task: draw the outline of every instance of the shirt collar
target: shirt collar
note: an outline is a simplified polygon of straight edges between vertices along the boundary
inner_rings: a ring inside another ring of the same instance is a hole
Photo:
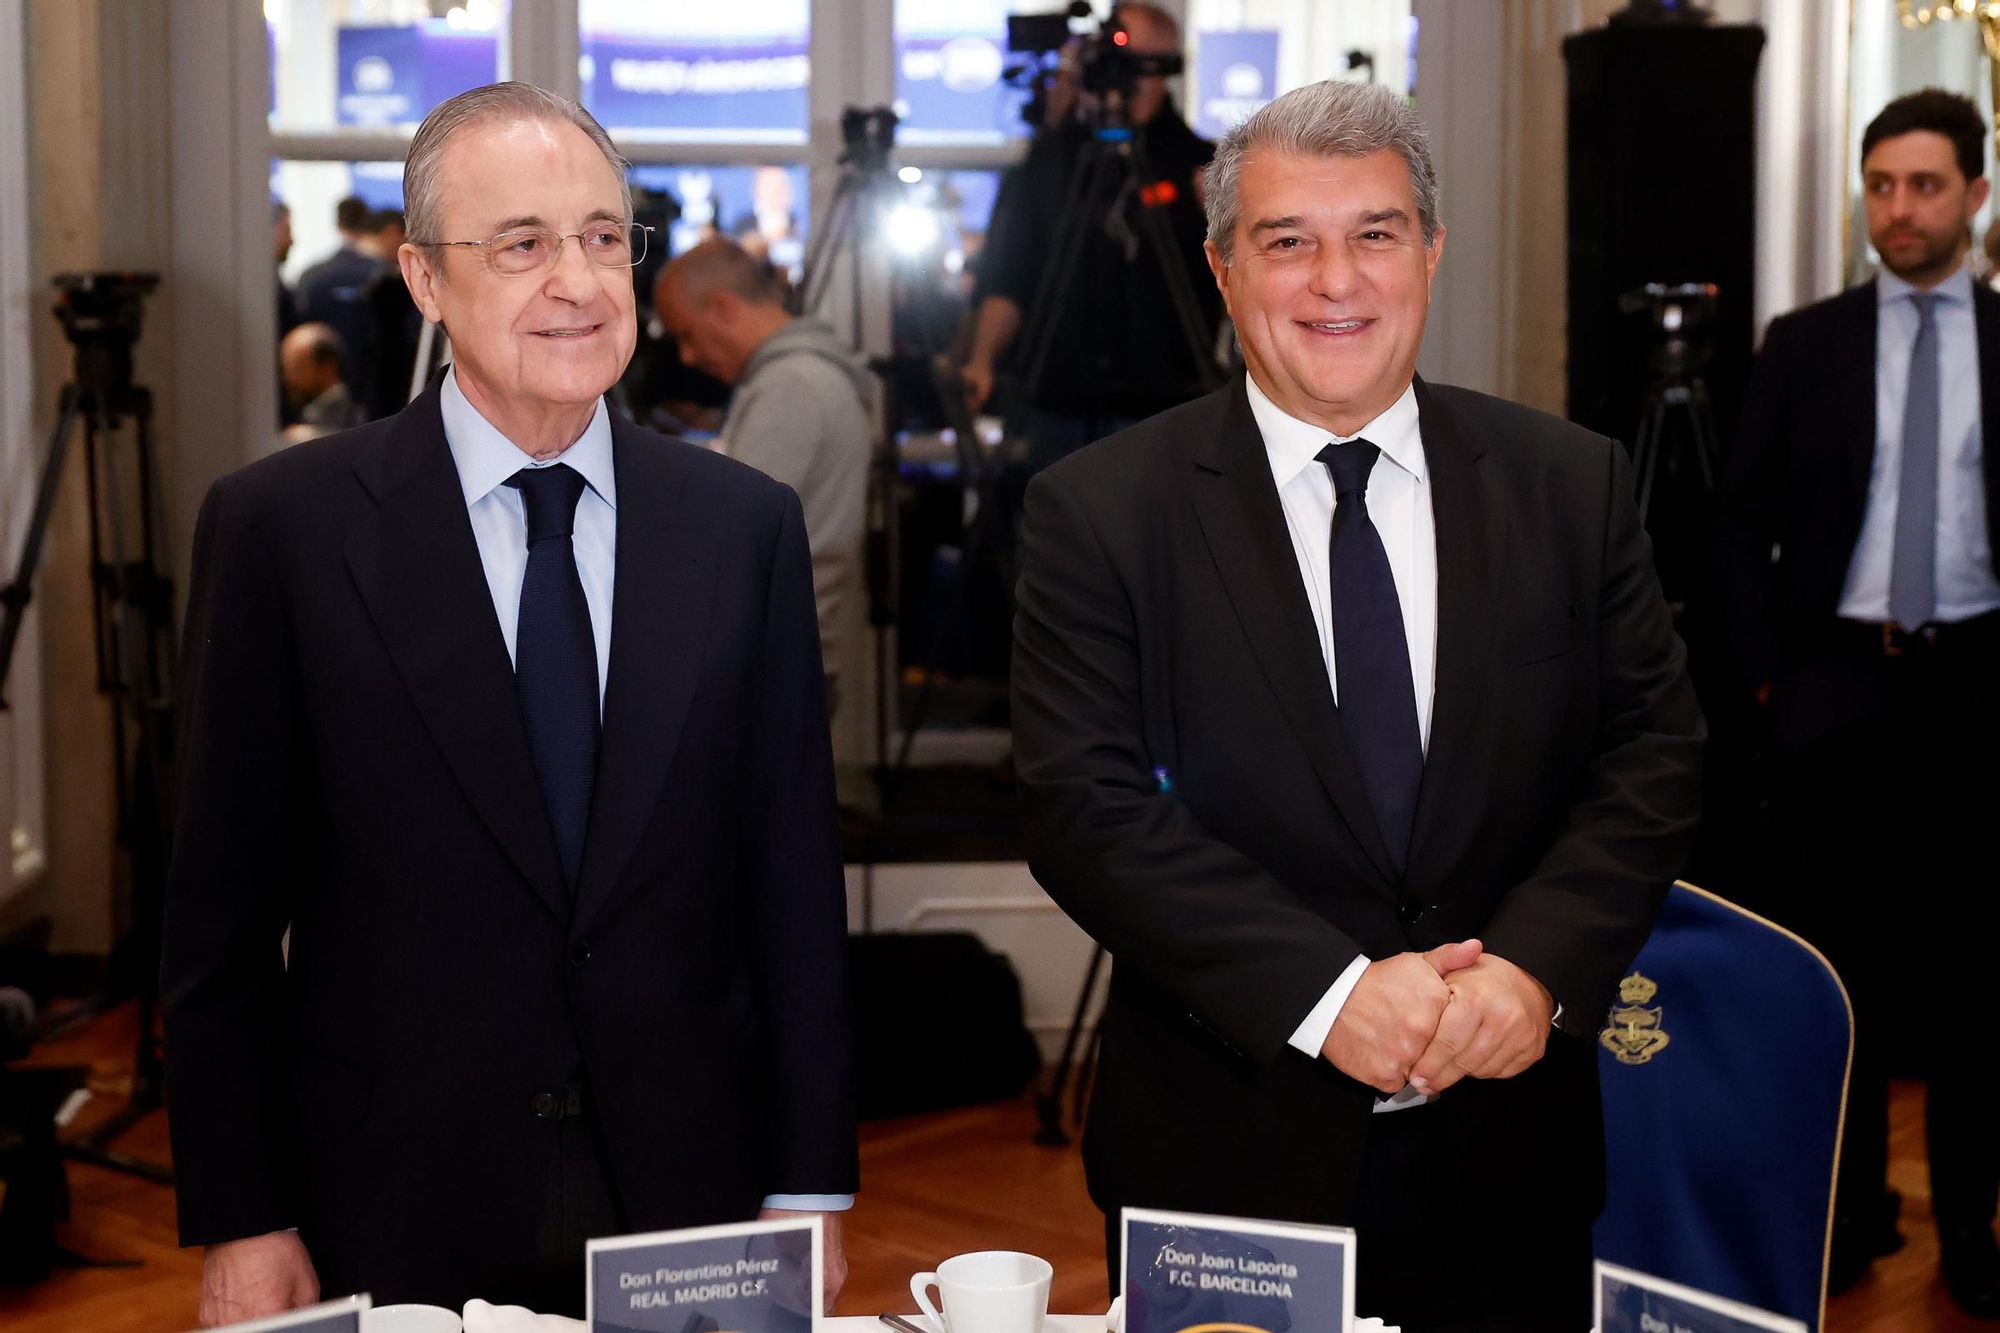
[[[1427,477],[1426,462],[1419,429],[1419,417],[1413,382],[1389,408],[1352,436],[1342,437],[1285,413],[1261,389],[1253,376],[1246,375],[1246,387],[1252,414],[1263,437],[1277,487],[1281,490],[1313,464],[1325,445],[1363,438],[1380,448],[1381,454],[1423,484]]]
[[[523,468],[565,463],[577,471],[604,502],[616,510],[616,477],[608,410],[602,397],[581,436],[561,454],[538,464],[479,413],[459,388],[454,368],[446,372],[440,390],[440,411],[447,440],[469,509]]]
[[[1971,305],[1973,298],[1973,280],[1968,256],[1952,274],[1928,292],[1948,302]],[[1878,304],[1882,306],[1907,299],[1920,292],[1918,288],[1885,269],[1880,272],[1878,283]]]

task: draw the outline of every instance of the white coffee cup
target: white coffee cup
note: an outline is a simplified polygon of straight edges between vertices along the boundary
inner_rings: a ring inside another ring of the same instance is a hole
[[[911,1280],[912,1296],[940,1333],[1041,1333],[1046,1318],[1053,1268],[1046,1260],[1021,1252],[989,1251],[963,1254],[944,1261],[935,1272],[918,1273]],[[929,1290],[933,1286],[938,1287],[943,1313],[930,1301]]]
[[[372,1308],[364,1317],[365,1333],[462,1333],[463,1324],[459,1314],[447,1308],[424,1304],[398,1304]]]

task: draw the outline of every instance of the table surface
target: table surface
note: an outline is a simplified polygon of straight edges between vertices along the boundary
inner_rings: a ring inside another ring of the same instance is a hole
[[[1107,1333],[1105,1316],[1057,1316],[1048,1317],[1042,1333]],[[888,1333],[889,1327],[870,1316],[845,1316],[829,1318],[820,1321],[819,1328],[827,1333]],[[920,1326],[928,1326],[929,1321],[921,1315],[904,1315]],[[585,1326],[581,1321],[560,1321],[573,1327],[581,1333]]]

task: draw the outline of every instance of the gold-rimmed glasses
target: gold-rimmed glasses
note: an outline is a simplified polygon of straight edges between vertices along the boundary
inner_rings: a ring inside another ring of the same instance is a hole
[[[506,230],[486,240],[419,242],[423,245],[470,248],[482,253],[493,270],[506,276],[524,276],[544,271],[555,263],[565,242],[575,238],[587,259],[600,267],[631,268],[644,260],[651,226],[622,222],[599,222],[583,229],[580,233],[562,233],[549,228],[521,228]]]

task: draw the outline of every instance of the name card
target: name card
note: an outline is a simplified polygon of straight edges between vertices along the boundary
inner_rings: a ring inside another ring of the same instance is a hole
[[[1355,1234],[1352,1230],[1129,1208],[1123,1210],[1123,1261],[1124,1333],[1182,1333],[1193,1328],[1226,1327],[1238,1333],[1350,1333],[1354,1320]]]
[[[1595,1326],[1599,1333],[1808,1333],[1805,1324],[1599,1260],[1596,1265],[1595,1296]]]
[[[258,1320],[229,1325],[211,1333],[274,1333],[281,1330],[285,1333],[366,1333],[366,1313],[371,1307],[370,1298],[365,1294],[317,1305]]]
[[[823,1304],[822,1229],[817,1217],[679,1230],[592,1241],[587,1248],[587,1318],[591,1333],[806,1333]]]

